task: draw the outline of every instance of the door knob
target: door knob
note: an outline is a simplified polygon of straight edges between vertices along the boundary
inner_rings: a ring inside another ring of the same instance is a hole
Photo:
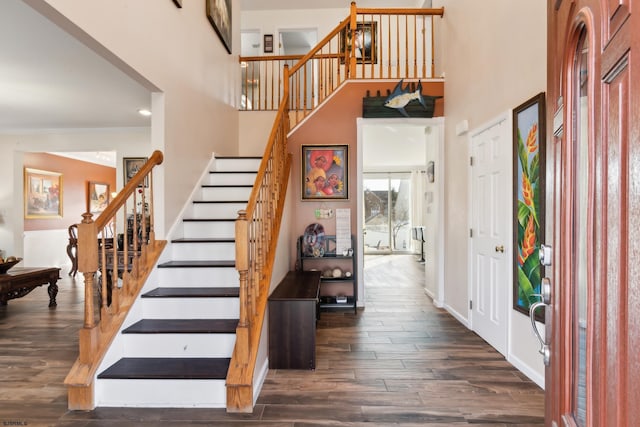
[[[495,247],[495,252],[504,253],[504,246],[502,245],[498,246]]]

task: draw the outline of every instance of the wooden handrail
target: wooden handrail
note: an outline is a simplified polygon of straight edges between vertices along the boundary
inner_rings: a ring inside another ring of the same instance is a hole
[[[163,162],[163,154],[156,150],[94,222],[92,213],[84,213],[81,223],[77,224],[77,252],[78,269],[84,275],[84,317],[83,326],[79,333],[79,356],[65,380],[68,391],[68,408],[74,410],[89,410],[94,408],[93,380],[97,369],[113,339],[119,330],[130,308],[165,246],[167,241],[157,241],[155,237],[153,215],[153,168]],[[118,223],[117,218],[121,213],[124,230],[121,243],[117,236]],[[95,307],[96,287],[99,307]],[[96,285],[95,278],[99,272],[100,279]]]
[[[284,82],[282,70],[285,64],[291,65],[289,89],[290,124],[293,129],[347,80],[358,79],[426,79],[435,77],[435,28],[433,17],[444,17],[444,8],[411,9],[403,8],[357,8],[355,2],[351,4],[350,14],[325,36],[321,41],[302,57],[295,55],[279,55],[240,57],[243,68],[243,101],[240,107],[245,110],[275,110],[281,98]],[[359,58],[348,40],[355,40],[355,30],[361,27],[368,28],[371,40],[367,58]]]
[[[287,153],[287,134],[289,130],[287,108],[287,88],[285,84],[285,95],[282,100],[268,141],[246,210],[240,211],[236,223],[236,268],[239,272],[240,284],[240,307],[239,322],[236,331],[236,341],[227,376],[227,412],[253,412],[253,379],[267,303],[280,226],[291,166],[291,154]]]

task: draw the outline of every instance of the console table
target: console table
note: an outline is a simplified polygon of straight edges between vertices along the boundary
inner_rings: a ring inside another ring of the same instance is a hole
[[[315,333],[321,273],[317,271],[290,271],[280,283],[268,298],[269,316],[269,368],[274,369],[315,369],[316,358],[315,353]]]
[[[49,268],[29,268],[15,267],[4,274],[0,274],[0,305],[7,305],[7,300],[23,297],[39,286],[48,284],[49,303],[49,307],[56,307],[56,298],[58,291],[57,281],[59,277],[60,268],[55,267]]]

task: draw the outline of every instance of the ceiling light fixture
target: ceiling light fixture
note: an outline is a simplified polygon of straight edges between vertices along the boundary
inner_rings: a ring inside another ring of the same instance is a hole
[[[150,110],[146,109],[140,109],[139,108],[138,113],[143,116],[148,117],[152,115],[152,112]]]

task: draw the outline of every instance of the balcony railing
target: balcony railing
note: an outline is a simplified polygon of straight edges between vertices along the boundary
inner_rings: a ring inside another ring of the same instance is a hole
[[[285,79],[284,64],[289,66],[289,107],[292,128],[318,106],[348,79],[426,79],[435,77],[435,39],[434,18],[444,14],[444,9],[380,9],[358,8],[352,3],[350,15],[337,25],[332,31],[304,56],[277,56],[241,57],[242,81],[242,110],[274,110],[279,106]]]

